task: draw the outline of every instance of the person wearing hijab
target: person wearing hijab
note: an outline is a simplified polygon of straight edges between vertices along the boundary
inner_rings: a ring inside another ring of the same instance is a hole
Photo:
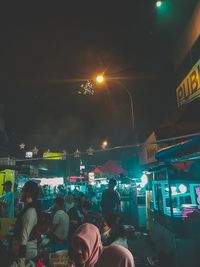
[[[102,248],[101,237],[98,229],[95,225],[87,223],[85,223],[80,226],[76,231],[72,239],[72,247],[74,263],[71,267],[93,267],[98,260],[102,252]]]
[[[135,267],[133,256],[129,250],[119,245],[110,245],[104,249],[99,258],[99,259],[95,265],[95,267],[112,267],[110,266],[117,267]]]

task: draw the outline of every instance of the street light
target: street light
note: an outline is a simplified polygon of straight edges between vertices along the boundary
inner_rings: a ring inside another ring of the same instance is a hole
[[[131,121],[132,131],[134,131],[135,125],[134,113],[133,108],[133,99],[131,94],[127,87],[120,81],[115,79],[114,78],[113,81],[114,81],[119,84],[122,89],[123,87],[123,89],[127,94],[129,96],[131,109]],[[105,80],[104,76],[101,74],[102,75],[98,75],[96,78],[96,82],[99,84],[102,84]],[[110,78],[108,79],[111,80],[113,79]]]
[[[96,78],[96,82],[100,84],[102,84],[104,81],[104,76],[102,75],[98,75]]]
[[[101,147],[103,148],[101,149],[106,149],[107,145],[108,147],[108,143],[105,139],[105,141],[103,141]]]

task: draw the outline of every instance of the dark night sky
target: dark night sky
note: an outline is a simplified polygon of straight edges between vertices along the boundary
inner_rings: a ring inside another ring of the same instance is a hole
[[[32,5],[27,1],[16,5],[1,7],[0,24],[1,38],[0,49],[1,53],[0,70],[1,103],[5,105],[5,112],[6,126],[10,144],[14,147],[22,141],[31,146],[36,145],[41,149],[68,149],[72,151],[78,147],[84,149],[91,145],[97,147],[103,138],[107,138],[112,145],[120,145],[134,142],[130,124],[130,106],[128,97],[122,89],[114,83],[110,83],[105,90],[99,89],[94,96],[78,96],[80,82],[66,82],[67,79],[91,78],[100,71],[106,70],[107,75],[130,77],[136,78],[123,81],[132,93],[134,100],[134,111],[136,122],[136,131],[142,141],[175,107],[175,89],[173,81],[172,56],[173,45],[191,14],[196,0],[166,0],[169,9],[164,13],[156,9],[153,0],[127,0],[122,1],[54,1],[52,5],[49,1],[32,1]]]

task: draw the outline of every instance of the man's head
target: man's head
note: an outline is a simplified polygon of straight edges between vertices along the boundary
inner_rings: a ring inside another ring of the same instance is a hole
[[[61,197],[57,197],[55,200],[55,207],[57,210],[62,209],[63,209],[64,205],[64,199]]]
[[[116,188],[117,183],[116,179],[113,178],[109,180],[108,188],[112,190],[114,190],[115,186]]]
[[[2,184],[4,191],[5,193],[6,191],[6,193],[11,191],[12,186],[12,182],[11,181],[7,181]]]
[[[27,181],[22,189],[21,201],[28,204],[28,203],[32,203],[37,201],[39,190],[38,184],[32,181],[28,181],[28,183]]]

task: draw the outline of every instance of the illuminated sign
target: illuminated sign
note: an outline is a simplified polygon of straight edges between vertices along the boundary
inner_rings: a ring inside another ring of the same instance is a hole
[[[28,158],[32,158],[33,156],[33,152],[29,151],[25,153],[25,157]]]
[[[196,196],[196,200],[198,204],[198,208],[200,208],[200,186],[197,186],[195,189]]]
[[[177,100],[178,106],[188,103],[192,101],[198,97],[200,97],[200,58],[189,73],[181,83],[176,90]]]
[[[95,176],[93,172],[92,172],[88,173],[89,184],[90,183],[96,182],[95,181]]]
[[[62,153],[58,152],[45,152],[43,155],[43,159],[48,160],[62,160]]]

